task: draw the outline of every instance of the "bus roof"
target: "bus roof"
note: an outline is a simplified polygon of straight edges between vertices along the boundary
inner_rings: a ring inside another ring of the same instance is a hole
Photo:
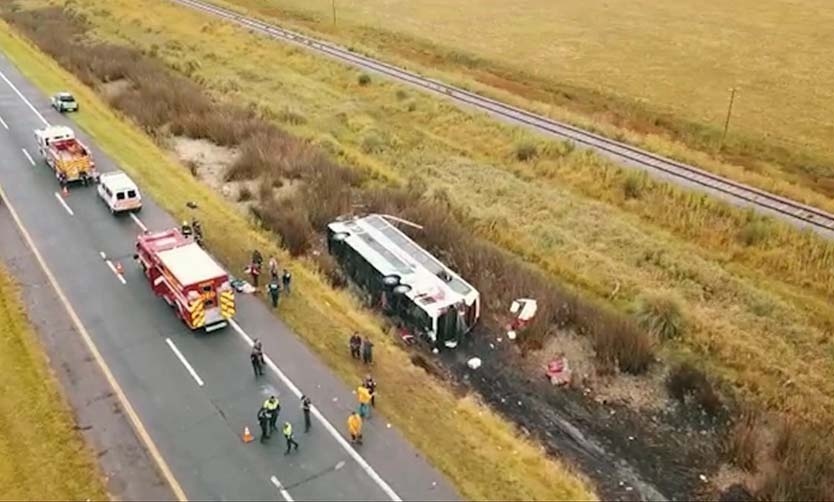
[[[177,281],[183,286],[188,286],[228,275],[226,271],[196,243],[190,243],[185,245],[159,252],[158,257],[166,269],[172,273]]]
[[[381,215],[373,214],[364,217],[330,223],[329,228],[334,232],[344,232],[350,235],[343,241],[362,256],[383,276],[399,275],[402,284],[406,284],[412,288],[406,295],[417,304],[428,311],[438,310],[466,299],[468,304],[473,297],[479,296],[477,290],[465,281],[457,274],[421,247]]]

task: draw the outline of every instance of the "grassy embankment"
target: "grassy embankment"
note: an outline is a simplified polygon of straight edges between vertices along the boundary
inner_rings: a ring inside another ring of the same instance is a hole
[[[688,322],[684,336],[663,348],[669,356],[698,359],[714,375],[731,383],[742,395],[770,409],[784,410],[810,421],[834,422],[834,364],[830,358],[833,317],[828,301],[834,295],[833,248],[812,234],[800,232],[716,202],[622,171],[593,155],[531,137],[490,120],[384,82],[358,83],[357,73],[158,0],[146,1],[175,23],[140,16],[127,1],[78,0],[73,4],[85,12],[99,36],[141,47],[231,101],[268,110],[282,128],[311,139],[344,163],[389,179],[419,178],[432,189],[445,190],[477,222],[477,232],[538,266],[559,282],[566,282],[601,299],[618,290],[612,304],[631,312],[640,297],[657,289],[679,299]]]
[[[214,0],[217,4],[234,8],[336,41],[358,51],[376,55],[544,113],[698,165],[738,180],[831,209],[834,190],[834,155],[830,147],[834,97],[828,83],[834,77],[830,52],[834,17],[825,0],[804,0],[797,9],[779,0],[723,2],[624,0],[590,4],[576,0],[555,4],[548,0],[485,0],[440,1],[337,0],[337,24],[332,24],[331,0]],[[729,99],[729,87],[740,87],[728,137],[721,155],[716,155]]]
[[[107,493],[91,453],[74,427],[74,420],[63,398],[34,332],[29,324],[20,301],[17,288],[5,269],[0,266],[0,364],[4,376],[0,380],[0,500],[105,500]]]
[[[92,91],[27,42],[15,35],[6,24],[1,24],[0,37],[5,53],[31,81],[46,92],[68,87],[85,103],[75,120],[159,203],[176,217],[187,218],[186,201],[197,201],[211,248],[232,270],[241,270],[251,248],[258,248],[265,254],[276,254],[283,263],[292,263],[298,290],[305,293],[288,300],[282,308],[282,316],[303,339],[348,383],[360,378],[360,370],[343,353],[348,333],[356,330],[375,335],[379,352],[376,377],[388,387],[399,390],[387,397],[384,409],[387,416],[427,457],[431,462],[450,477],[464,497],[475,499],[583,499],[592,496],[584,484],[558,464],[543,457],[538,447],[518,437],[512,427],[472,399],[459,399],[418,368],[412,366],[406,354],[397,348],[393,341],[380,333],[378,322],[364,312],[348,294],[331,290],[308,263],[290,260],[278,247],[270,234],[256,228],[218,195],[199,183],[138,128],[119,117]],[[435,432],[438,423],[443,423],[447,434],[441,439]],[[236,236],[232,240],[221,236]]]

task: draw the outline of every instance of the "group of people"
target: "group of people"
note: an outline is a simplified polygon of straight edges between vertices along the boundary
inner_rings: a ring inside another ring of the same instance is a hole
[[[270,276],[270,281],[266,287],[266,291],[271,300],[273,308],[277,308],[282,290],[288,295],[291,293],[291,286],[292,276],[288,269],[280,270],[277,260],[274,256],[269,259],[268,265]],[[259,279],[263,264],[263,258],[261,254],[258,250],[254,250],[250,264],[247,269],[252,281],[252,285],[256,288],[259,287]]]
[[[370,365],[373,361],[373,342],[367,337],[363,338],[356,332],[354,332],[349,339],[349,345],[352,359],[361,359],[364,364]]]
[[[375,406],[375,396],[377,384],[369,373],[358,388],[356,392],[359,405],[358,410],[352,411],[348,418],[347,424],[352,444],[362,444],[363,438],[362,430],[364,419],[370,418],[370,408]]]
[[[196,218],[192,218],[190,225],[187,220],[183,220],[181,228],[181,232],[183,236],[188,238],[193,236],[195,242],[202,247],[203,245],[203,232],[201,224]]]
[[[362,444],[362,429],[364,419],[369,418],[371,408],[375,407],[375,400],[377,384],[371,375],[368,373],[356,391],[359,406],[357,410],[351,412],[347,421],[347,426],[352,444]],[[280,410],[280,403],[276,396],[271,395],[263,404],[258,412],[257,416],[261,431],[261,443],[265,442],[277,428],[277,421]],[[253,345],[250,358],[256,378],[264,374],[265,358],[261,341],[255,338]],[[294,439],[292,424],[284,421],[282,432],[285,439],[287,448],[285,454],[298,449],[299,445]],[[305,395],[301,396],[301,407],[304,419],[305,433],[309,432],[312,425],[310,416],[311,410],[311,399]],[[366,337],[365,342],[371,343]]]
[[[272,395],[263,403],[258,412],[257,417],[261,431],[260,443],[266,442],[277,429],[277,420],[281,408],[280,403],[276,396]],[[299,444],[295,439],[291,422],[285,421],[282,428],[282,434],[286,442],[285,456],[299,449]],[[301,406],[305,422],[305,433],[309,432],[311,425],[310,414],[311,402],[310,398],[306,396],[301,396]]]

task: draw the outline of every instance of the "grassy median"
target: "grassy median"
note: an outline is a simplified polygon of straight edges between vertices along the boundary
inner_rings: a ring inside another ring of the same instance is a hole
[[[74,421],[68,407],[58,389],[58,384],[50,371],[48,362],[27,319],[19,298],[18,289],[5,269],[0,266],[0,364],[3,373],[0,379],[0,500],[102,500],[108,497],[91,453],[74,427]]]
[[[92,91],[27,42],[14,34],[6,24],[0,24],[0,41],[6,54],[30,80],[45,92],[68,87],[84,103],[82,111],[75,118],[81,126],[96,139],[97,144],[117,161],[161,206],[180,219],[189,217],[186,201],[196,201],[200,208],[199,217],[207,231],[209,245],[231,270],[241,270],[252,248],[259,248],[264,255],[275,254],[284,263],[292,263],[297,290],[304,293],[289,298],[282,308],[282,318],[350,385],[360,377],[360,371],[345,353],[345,343],[350,333],[356,330],[371,334],[377,339],[378,355],[375,376],[388,388],[398,390],[386,395],[383,412],[436,467],[448,475],[466,499],[585,499],[594,497],[585,484],[559,464],[546,458],[537,446],[521,438],[510,425],[473,399],[459,399],[410,362],[407,355],[387,336],[380,332],[378,321],[367,313],[346,293],[333,291],[305,262],[291,261],[278,247],[273,236],[257,228],[217,194],[197,181],[138,128],[117,115]],[[443,439],[436,434],[437,423],[445,424]]]

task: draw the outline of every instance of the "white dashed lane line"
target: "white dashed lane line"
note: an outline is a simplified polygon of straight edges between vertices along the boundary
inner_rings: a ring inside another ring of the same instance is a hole
[[[23,148],[21,149],[24,155],[32,166],[36,165],[35,164],[35,162],[31,155],[29,153],[25,148]]]
[[[148,230],[144,223],[133,213],[130,213],[130,217],[139,228],[144,232]]]
[[[194,369],[179,350],[170,338],[166,338],[166,342],[171,349],[177,357],[185,367],[200,387],[201,387],[205,384]]]
[[[120,264],[116,265],[110,260],[109,260],[104,252],[99,252],[100,257],[104,260],[108,267],[122,284],[126,284],[126,280],[124,277],[123,272]]]
[[[2,125],[5,129],[9,130],[9,126],[7,124],[3,119],[1,115],[0,118],[0,125]]]
[[[55,197],[64,208],[70,216],[74,216],[74,213],[70,206],[67,203],[59,192],[54,192]]]
[[[280,493],[286,502],[294,502],[293,499],[286,489],[285,490],[283,486],[276,476],[272,476],[270,480],[278,489]]]

